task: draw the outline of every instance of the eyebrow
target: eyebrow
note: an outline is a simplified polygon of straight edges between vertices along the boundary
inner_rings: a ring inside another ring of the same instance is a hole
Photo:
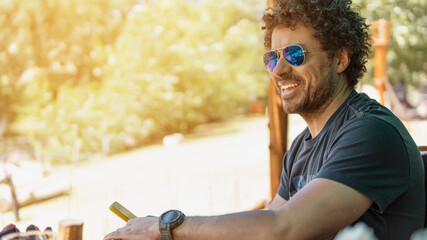
[[[306,44],[302,43],[298,41],[294,42],[293,42],[283,46],[277,48],[273,48],[271,44],[270,50],[275,50],[282,49],[286,47],[294,45],[298,45],[302,47],[302,48],[306,48],[307,47]]]

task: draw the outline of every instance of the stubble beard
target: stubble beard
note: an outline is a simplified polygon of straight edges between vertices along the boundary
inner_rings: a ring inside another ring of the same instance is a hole
[[[298,114],[302,116],[312,116],[322,112],[326,109],[328,105],[332,102],[335,91],[337,87],[337,79],[335,79],[333,75],[330,66],[324,69],[328,69],[328,72],[320,77],[315,85],[313,83],[309,89],[304,89],[302,95],[299,100],[295,103],[288,103],[282,99],[282,106],[285,113],[290,114],[294,113]],[[298,82],[307,84],[308,83],[299,77],[294,77]],[[299,86],[304,88],[305,86]]]

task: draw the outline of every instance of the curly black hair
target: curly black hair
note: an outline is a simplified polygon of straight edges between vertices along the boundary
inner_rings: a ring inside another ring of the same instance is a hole
[[[328,52],[329,58],[332,58],[337,50],[344,48],[348,50],[350,54],[350,64],[344,72],[346,75],[349,87],[354,88],[360,79],[366,71],[365,65],[367,61],[372,42],[369,33],[369,26],[351,5],[352,0],[276,0],[273,9],[269,9],[264,15],[262,19],[265,24],[261,29],[266,30],[264,38],[264,46],[270,50],[272,33],[276,25],[293,29],[298,25],[315,28],[314,36],[320,41],[324,50]]]

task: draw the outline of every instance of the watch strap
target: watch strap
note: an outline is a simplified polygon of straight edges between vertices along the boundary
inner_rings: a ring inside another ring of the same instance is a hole
[[[164,223],[160,222],[159,225],[160,232],[163,239],[166,240],[173,240],[172,232],[171,231],[170,224],[168,223]]]
[[[169,210],[162,214],[159,218],[159,230],[163,239],[166,240],[173,240],[172,229],[179,226],[184,220],[185,216],[181,211],[177,210]],[[175,214],[177,214],[176,218],[171,221],[171,219],[167,220],[168,218],[167,216],[165,221],[164,216],[171,213],[172,212]]]

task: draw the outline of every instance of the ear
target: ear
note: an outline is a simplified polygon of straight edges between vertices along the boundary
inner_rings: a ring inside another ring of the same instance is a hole
[[[336,70],[338,74],[344,72],[348,66],[350,62],[350,54],[351,54],[346,48],[342,48],[337,51],[335,56]]]

